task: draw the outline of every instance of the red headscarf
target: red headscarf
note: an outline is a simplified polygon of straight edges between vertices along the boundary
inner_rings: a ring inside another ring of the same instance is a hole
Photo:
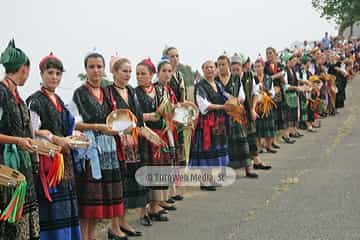
[[[156,68],[154,64],[151,60],[152,59],[148,58],[143,60],[142,59],[141,64],[143,64],[147,66],[151,69],[151,71],[154,75],[156,72]]]
[[[39,67],[40,71],[44,71],[45,69],[45,64],[48,60],[52,59],[56,59],[60,61],[52,52],[51,53],[43,58],[40,62]]]

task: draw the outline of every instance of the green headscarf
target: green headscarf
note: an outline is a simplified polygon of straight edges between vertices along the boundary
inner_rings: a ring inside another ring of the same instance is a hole
[[[282,61],[286,63],[294,57],[294,56],[291,52],[285,51],[282,55],[281,57]]]
[[[311,61],[312,58],[310,58],[312,57],[307,54],[304,54],[301,59],[302,63],[305,64],[310,61]]]
[[[26,55],[21,49],[17,48],[16,48],[14,40],[12,39],[9,43],[7,47],[3,52],[0,57],[0,63],[4,66],[7,71],[14,71],[18,69],[22,66],[28,61],[28,57]]]

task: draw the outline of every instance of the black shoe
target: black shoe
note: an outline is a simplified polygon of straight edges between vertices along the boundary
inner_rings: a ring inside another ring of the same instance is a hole
[[[176,202],[173,198],[169,198],[166,202],[169,204],[174,204]]]
[[[164,214],[168,214],[168,211],[164,209],[163,209],[159,211],[159,213]]]
[[[253,168],[257,170],[269,170],[273,167],[269,165],[265,165],[262,163],[260,164],[253,164]]]
[[[280,146],[279,146],[274,143],[273,142],[272,147],[276,149],[280,149]]]
[[[148,216],[150,215],[145,215],[141,218],[140,219],[140,224],[144,226],[152,226],[152,221],[150,217]]]
[[[291,133],[288,135],[292,138],[300,138],[301,136],[297,134],[293,134]]]
[[[108,232],[108,240],[128,240],[127,236],[121,237],[117,235],[114,233],[109,229]]]
[[[174,206],[172,205],[168,206],[164,206],[160,205],[159,206],[164,209],[170,211],[174,211],[178,209]]]
[[[121,231],[122,231],[128,235],[126,236],[133,237],[138,237],[142,236],[142,232],[136,231],[132,231],[127,229],[120,226]]]
[[[216,187],[214,186],[200,186],[200,189],[206,191],[216,191]]]
[[[246,177],[249,178],[258,178],[258,174],[250,172],[246,172]]]
[[[273,153],[273,154],[277,153],[277,151],[273,149],[267,148],[266,149],[268,153]]]
[[[185,198],[183,196],[178,194],[179,195],[172,196],[171,199],[177,201],[181,201]]]
[[[282,136],[282,139],[288,144],[293,144],[297,141],[295,140],[293,140],[287,137]]]
[[[263,154],[264,152],[264,150],[262,149],[261,150],[260,149],[258,153],[260,154]]]
[[[169,218],[164,214],[162,214],[159,212],[155,213],[149,213],[149,217],[152,219],[150,220],[162,222],[169,221]]]
[[[305,136],[299,132],[296,132],[296,135],[301,137]]]

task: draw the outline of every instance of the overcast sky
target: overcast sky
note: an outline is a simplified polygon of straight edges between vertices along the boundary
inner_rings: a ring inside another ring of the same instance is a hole
[[[126,1],[122,0],[71,0],[54,1],[44,0],[0,0],[0,47],[1,51],[5,48],[10,38],[14,37],[17,46],[24,50],[32,60],[32,70],[29,80],[20,92],[24,98],[39,88],[40,79],[38,65],[40,59],[51,51],[62,60],[66,68],[60,90],[57,92],[67,100],[71,97],[73,89],[80,84],[77,74],[84,71],[83,66],[83,57],[95,46],[105,56],[107,63],[106,70],[108,74],[108,64],[110,56],[116,52],[131,59],[133,67],[142,59],[149,56],[156,62],[160,59],[162,51],[165,45],[174,45],[179,49],[182,62],[191,65],[194,69],[198,69],[203,61],[210,58],[214,59],[226,50],[230,55],[235,51],[239,51],[254,58],[260,53],[264,56],[265,47],[270,46],[280,49],[297,40],[313,40],[320,39],[325,31],[335,35],[336,31],[334,25],[319,17],[319,14],[311,7],[311,0],[298,0],[294,1],[284,0],[223,0],[219,1],[211,0],[130,0]],[[131,83],[136,85],[136,80],[132,78]],[[0,74],[4,75],[1,67]]]

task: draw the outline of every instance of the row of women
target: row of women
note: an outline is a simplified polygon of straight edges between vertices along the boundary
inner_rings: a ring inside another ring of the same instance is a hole
[[[100,53],[92,53],[86,56],[84,63],[87,75],[87,81],[74,92],[71,103],[65,106],[64,102],[55,92],[60,83],[64,69],[62,62],[52,53],[41,60],[39,67],[42,80],[41,87],[24,102],[18,94],[18,86],[24,86],[29,74],[30,62],[26,54],[11,41],[1,56],[1,62],[5,69],[6,75],[0,83],[0,140],[1,164],[5,163],[10,151],[16,152],[20,157],[17,169],[26,177],[27,185],[25,201],[21,219],[15,223],[0,221],[0,233],[2,239],[95,239],[96,225],[99,219],[111,219],[111,226],[108,231],[108,239],[125,239],[143,235],[127,222],[124,209],[140,209],[139,213],[140,223],[145,226],[151,226],[154,221],[169,221],[168,211],[176,210],[174,203],[183,199],[182,195],[176,193],[175,183],[164,187],[144,187],[135,180],[135,173],[141,166],[162,166],[185,165],[184,138],[172,124],[173,139],[169,139],[163,130],[165,120],[155,111],[166,98],[174,104],[185,99],[185,89],[182,75],[175,70],[179,60],[176,48],[170,48],[165,52],[167,60],[161,61],[156,68],[149,58],[144,60],[135,66],[138,86],[135,90],[128,83],[131,77],[132,67],[129,59],[117,57],[111,58],[110,69],[114,78],[114,83],[104,89],[100,85],[104,75],[105,60]],[[106,124],[106,117],[115,109],[128,109],[136,118],[136,123],[140,127],[145,125],[156,133],[166,144],[159,146],[149,142],[137,135],[120,135]],[[62,147],[62,155],[64,159],[64,178],[55,186],[49,184],[47,177],[55,161],[54,157],[35,154],[32,138],[40,138]],[[71,149],[71,136],[85,136],[94,144],[85,151],[81,149]],[[4,209],[8,202],[8,188],[0,187],[1,202],[0,209]],[[157,72],[158,81],[153,85],[152,80]]]
[[[178,70],[179,54],[176,48],[170,47],[163,52],[164,59],[156,66],[147,58],[136,65],[137,88],[133,88],[128,84],[132,73],[132,64],[127,58],[113,57],[110,62],[110,68],[114,81],[111,86],[101,87],[106,62],[100,53],[89,53],[84,60],[87,77],[86,82],[75,90],[71,103],[66,105],[55,92],[60,83],[64,69],[62,62],[53,53],[43,58],[39,65],[42,80],[41,89],[33,94],[24,103],[16,89],[24,85],[29,75],[30,62],[26,54],[11,41],[1,56],[0,60],[6,73],[0,87],[0,163],[4,163],[10,151],[16,151],[20,159],[17,170],[25,175],[27,183],[26,196],[21,219],[17,223],[0,222],[0,234],[5,239],[94,239],[97,222],[101,219],[111,219],[111,226],[108,231],[108,239],[123,239],[143,235],[126,221],[125,209],[139,209],[140,224],[150,227],[154,221],[169,221],[169,212],[176,209],[174,203],[184,198],[176,192],[176,185],[161,187],[144,187],[135,180],[135,172],[143,166],[162,166],[185,165],[184,134],[166,119],[156,112],[166,98],[173,104],[186,101],[187,97],[184,79]],[[278,61],[276,50],[267,48],[267,62],[258,59],[252,67],[250,58],[236,53],[232,58],[222,54],[216,62],[209,60],[202,64],[203,78],[195,84],[194,98],[200,112],[192,138],[189,166],[232,166],[245,169],[246,176],[250,178],[259,177],[252,169],[267,170],[271,168],[261,161],[259,154],[263,148],[275,154],[277,148],[276,135],[280,129],[284,142],[294,143],[290,137],[297,137],[301,135],[297,128],[300,122],[304,122],[309,131],[313,131],[314,120],[320,112],[317,102],[321,97],[321,90],[327,82],[315,76],[310,78],[310,65],[317,70],[316,57],[301,56],[302,66],[300,71],[295,70],[301,59],[295,54],[285,54],[286,68]],[[135,116],[139,127],[148,126],[167,144],[158,146],[137,135],[120,135],[106,124],[106,117],[116,109],[127,109]],[[65,165],[65,178],[55,186],[48,184],[47,177],[55,162],[54,158],[36,154],[32,142],[32,138],[42,138],[61,147]],[[85,151],[72,148],[70,136],[86,136],[94,144]],[[220,185],[202,182],[201,190],[215,191]],[[5,209],[8,199],[1,197],[0,209]],[[0,186],[0,196],[7,196],[9,190]],[[232,110],[241,108],[238,114],[231,114]],[[151,81],[157,75],[156,84]],[[339,102],[342,92],[338,90]],[[328,90],[324,94],[331,95]]]

